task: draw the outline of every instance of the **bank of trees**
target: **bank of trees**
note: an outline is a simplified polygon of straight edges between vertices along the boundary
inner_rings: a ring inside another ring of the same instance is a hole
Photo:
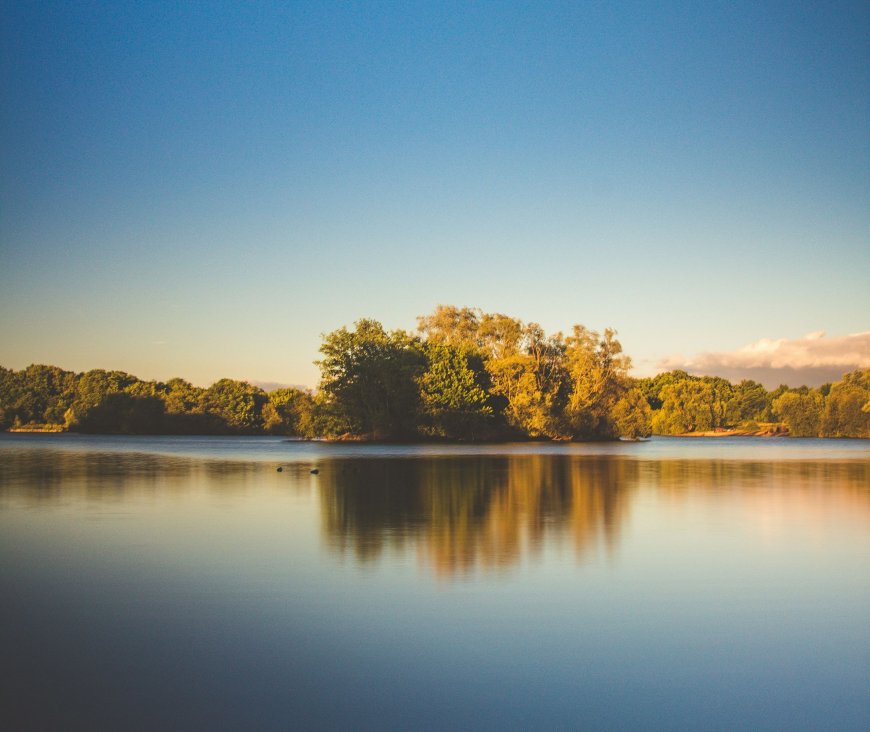
[[[98,369],[76,374],[53,366],[33,365],[18,372],[0,367],[0,426],[4,429],[25,427],[59,429],[88,433],[138,434],[300,434],[305,425],[304,416],[313,397],[306,392],[293,389],[282,389],[270,394],[245,382],[223,379],[207,388],[199,388],[178,377],[167,382],[144,381],[124,372]]]
[[[683,371],[672,371],[636,381],[652,408],[652,429],[655,434],[670,435],[735,428],[750,432],[787,430],[790,435],[797,437],[870,437],[870,368],[845,374],[841,381],[814,389],[806,387],[792,388],[782,385],[770,391],[757,382],[745,380],[735,385],[719,377],[693,376]]]
[[[577,324],[569,334],[547,334],[539,325],[474,309],[440,305],[432,314],[418,318],[417,332],[386,331],[378,321],[364,319],[324,335],[319,362],[321,380],[316,393],[290,388],[267,392],[246,382],[224,378],[204,389],[177,377],[166,382],[144,381],[124,372],[99,369],[77,374],[52,366],[34,365],[17,372],[0,367],[0,429],[44,426],[83,432],[138,434],[276,434],[309,437],[365,437],[387,440],[607,439],[709,431],[736,427],[749,431],[786,428],[795,436],[870,437],[870,369],[847,374],[840,382],[817,389],[780,387],[769,391],[753,380],[733,384],[719,377],[698,377],[677,370],[644,379],[629,378],[630,363],[612,329],[599,333]]]
[[[560,333],[549,335],[538,325],[500,314],[489,314],[475,309],[440,306],[430,315],[421,317],[415,335],[401,330],[386,332],[378,322],[360,319],[353,329],[342,328],[324,336],[320,365],[322,378],[316,403],[330,419],[326,431],[368,435],[380,439],[411,439],[419,436],[462,440],[543,438],[548,439],[612,439],[620,436],[639,437],[650,434],[650,409],[627,375],[630,364],[612,330],[600,334],[577,325],[567,337]]]

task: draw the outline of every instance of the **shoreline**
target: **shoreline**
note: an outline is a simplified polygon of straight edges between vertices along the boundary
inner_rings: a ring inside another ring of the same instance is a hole
[[[757,437],[761,438],[784,437],[790,437],[789,430],[783,426],[756,430],[726,429],[683,433],[673,436],[684,437],[691,437],[695,438],[702,437],[714,438],[729,437]]]
[[[20,427],[5,430],[6,433],[26,434],[56,434],[149,437],[273,437],[296,441],[338,444],[484,444],[511,443],[567,443],[612,442],[625,441],[623,437],[610,440],[526,439],[515,437],[503,439],[475,440],[454,440],[443,438],[428,438],[422,437],[402,440],[375,438],[368,435],[344,435],[333,437],[321,437],[307,438],[290,435],[247,434],[222,434],[132,433],[88,433],[71,431],[64,429]],[[644,441],[652,437],[711,438],[736,437],[755,437],[760,438],[791,437],[786,427],[757,430],[732,429],[682,433],[674,435],[651,435],[636,441]]]

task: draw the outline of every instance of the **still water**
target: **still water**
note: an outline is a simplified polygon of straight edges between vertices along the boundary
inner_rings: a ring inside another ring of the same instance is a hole
[[[870,443],[864,440],[668,439],[607,445],[389,446],[294,442],[273,438],[131,438],[15,434],[0,436],[0,725],[7,729],[400,729],[561,728],[616,729],[870,729]]]

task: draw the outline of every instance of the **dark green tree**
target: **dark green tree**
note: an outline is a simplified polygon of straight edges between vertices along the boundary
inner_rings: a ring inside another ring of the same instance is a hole
[[[203,393],[201,402],[203,411],[220,419],[229,431],[239,433],[255,433],[261,431],[263,427],[262,409],[267,402],[267,396],[263,390],[248,383],[225,378],[214,383]]]
[[[821,427],[822,435],[828,437],[870,437],[870,368],[845,374],[842,380],[832,385],[826,399]]]
[[[757,382],[750,380],[744,380],[734,387],[732,396],[728,401],[726,407],[726,422],[733,426],[752,421],[764,421],[766,410],[768,406],[768,394],[764,387]]]
[[[73,392],[70,406],[64,414],[64,420],[67,427],[72,430],[76,430],[80,421],[88,411],[98,406],[103,402],[107,395],[124,391],[138,381],[136,377],[121,371],[108,371],[101,369],[96,369],[81,374],[78,378]]]
[[[135,396],[127,392],[112,392],[107,394],[99,404],[85,408],[78,418],[74,426],[75,431],[87,433],[122,434],[159,434],[164,432],[163,420],[165,409],[163,401],[158,396]]]
[[[611,412],[611,420],[616,429],[618,436],[631,439],[645,438],[650,436],[652,431],[651,420],[651,410],[645,397],[639,388],[632,388],[625,393],[616,403]]]
[[[296,436],[314,436],[314,399],[310,393],[299,389],[291,388],[285,388],[272,391],[268,395],[269,401],[263,408],[264,428],[268,433]]]
[[[435,341],[425,344],[426,369],[420,378],[421,407],[424,430],[430,435],[461,439],[474,439],[483,435],[489,429],[493,412],[486,389],[488,378],[479,357],[464,351],[459,348]]]
[[[324,357],[317,362],[321,370],[320,389],[328,406],[338,421],[344,421],[354,433],[370,435],[376,439],[406,439],[416,434],[419,405],[418,380],[424,369],[424,359],[419,341],[403,331],[386,332],[376,320],[364,319],[356,322],[354,331],[343,327],[324,336],[324,341],[320,349]]]
[[[824,405],[823,397],[816,391],[805,388],[801,390],[786,391],[773,402],[773,412],[779,416],[789,429],[789,434],[795,437],[815,437],[819,436]]]

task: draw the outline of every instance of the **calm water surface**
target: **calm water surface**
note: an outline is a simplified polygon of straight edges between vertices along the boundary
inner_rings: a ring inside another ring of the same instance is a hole
[[[870,442],[849,440],[669,439],[607,445],[389,446],[294,442],[273,438],[136,438],[14,434],[0,437],[0,729],[567,728],[614,729],[870,729]]]

